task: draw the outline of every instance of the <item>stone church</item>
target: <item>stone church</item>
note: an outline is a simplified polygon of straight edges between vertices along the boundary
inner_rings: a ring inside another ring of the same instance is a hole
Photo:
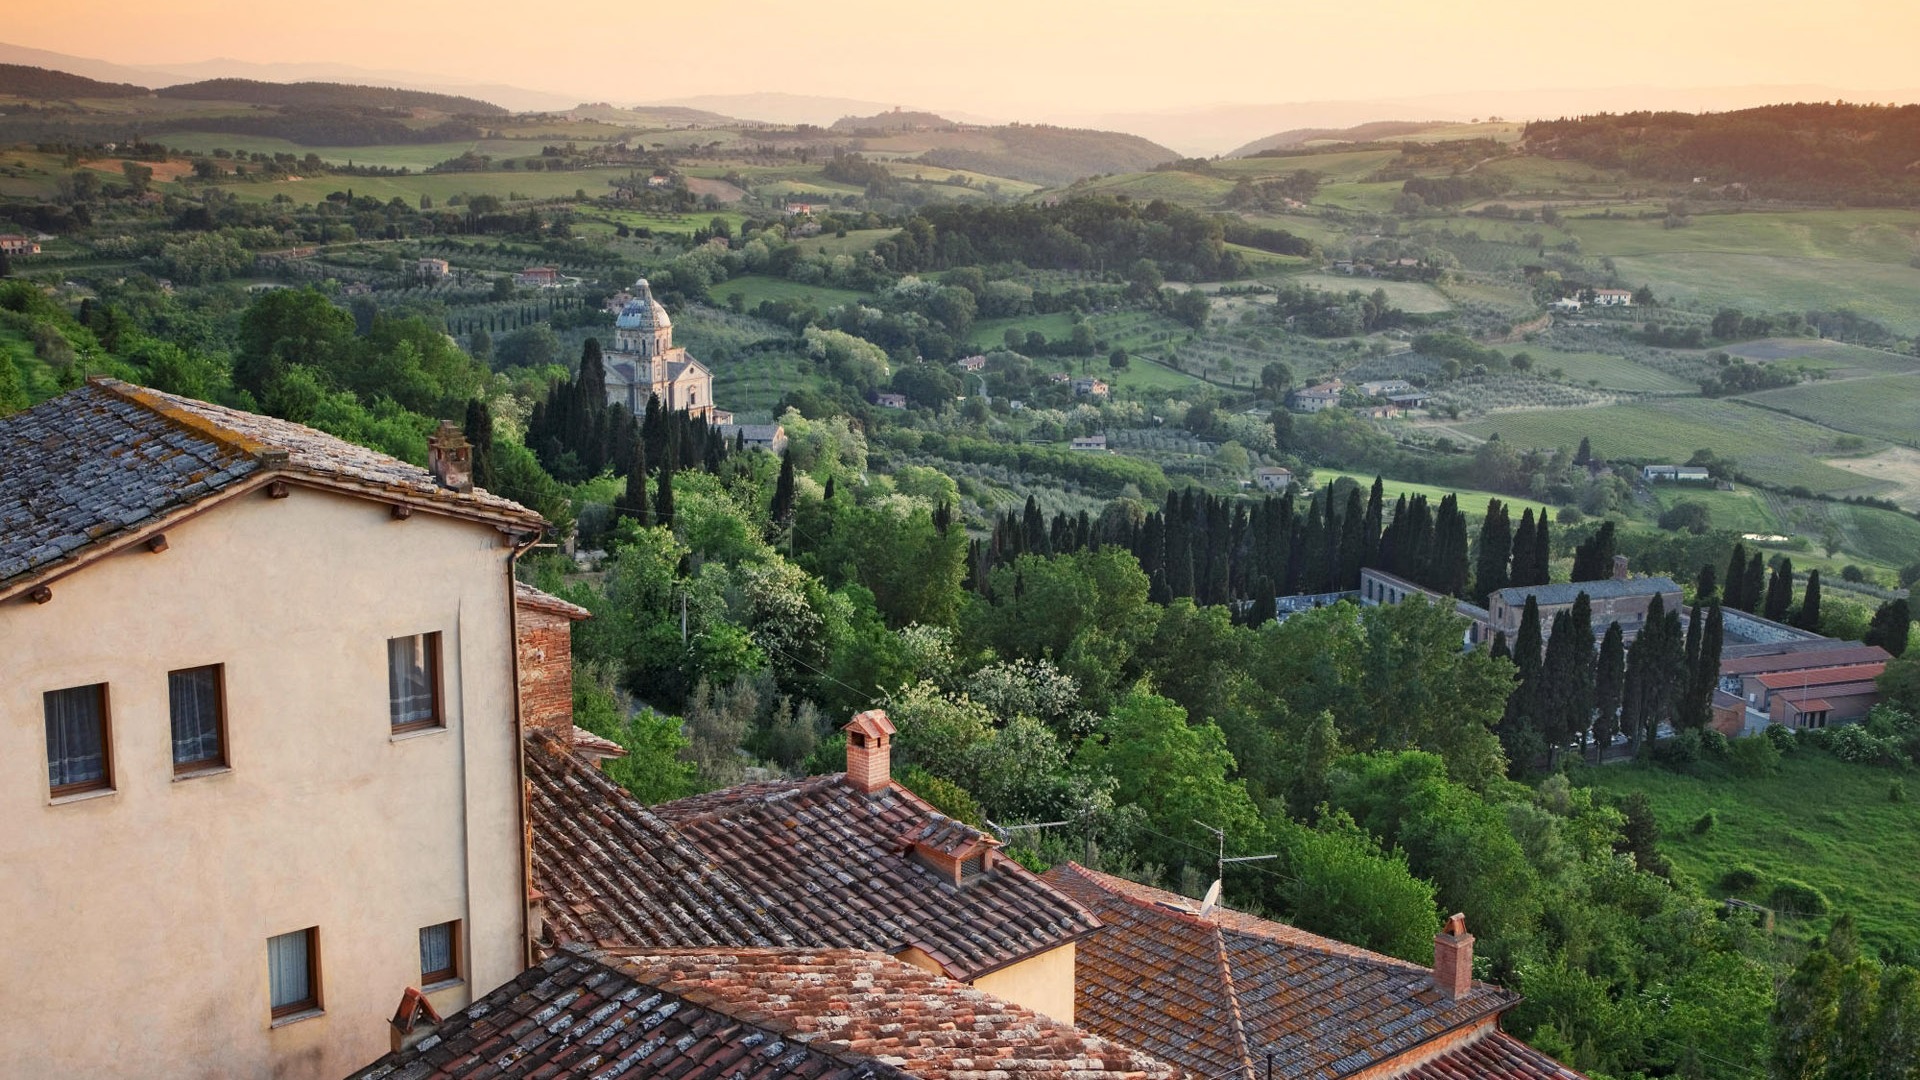
[[[605,356],[606,386],[609,402],[624,405],[637,416],[645,412],[649,397],[659,397],[663,409],[685,411],[691,417],[719,423],[731,418],[715,415],[712,396],[712,375],[706,367],[672,344],[672,325],[666,310],[653,296],[645,278],[636,281],[630,298],[621,307],[616,318],[614,346]]]

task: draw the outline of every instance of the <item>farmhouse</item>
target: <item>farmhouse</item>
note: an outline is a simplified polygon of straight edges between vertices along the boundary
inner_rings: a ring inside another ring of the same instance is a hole
[[[748,425],[725,424],[720,427],[721,435],[727,440],[736,442],[746,448],[762,449],[777,454],[784,453],[788,444],[788,438],[783,426],[778,424]]]
[[[450,267],[448,261],[443,259],[422,257],[416,261],[416,276],[438,280],[446,278],[450,273]]]
[[[1100,927],[1080,942],[1076,1019],[1082,1027],[1170,1062],[1195,1078],[1407,1077],[1416,1080],[1580,1080],[1577,1074],[1500,1030],[1500,1016],[1520,1002],[1518,995],[1472,978],[1474,939],[1457,913],[1434,939],[1434,963],[1428,968],[1218,906],[1068,863],[1054,867],[1043,879],[1092,912]]]
[[[620,404],[636,415],[644,413],[649,398],[659,398],[662,409],[686,412],[690,417],[716,422],[722,419],[713,408],[711,371],[672,343],[672,323],[664,307],[653,297],[647,280],[641,277],[632,288],[632,298],[625,303],[615,321],[615,342],[605,361],[607,399],[611,403]]]
[[[1549,306],[1554,313],[1566,314],[1577,313],[1582,309],[1582,304],[1577,298],[1563,297],[1553,301]]]
[[[984,369],[987,361],[985,355],[973,355],[956,360],[956,364],[964,371],[971,373],[977,373]]]
[[[1649,483],[1660,482],[1677,482],[1702,483],[1711,481],[1711,474],[1707,468],[1699,466],[1660,464],[1644,466],[1642,470],[1642,480]]]
[[[1108,448],[1107,436],[1103,434],[1093,435],[1073,438],[1070,442],[1070,450],[1084,450],[1105,452]]]
[[[1096,378],[1084,377],[1075,379],[1072,383],[1073,392],[1080,396],[1107,397],[1110,392],[1109,385],[1103,380]]]
[[[39,243],[29,237],[16,234],[0,234],[0,253],[9,256],[22,256],[39,254],[41,250]]]
[[[1632,306],[1632,290],[1610,288],[1592,290],[1593,302],[1596,306]]]
[[[1295,411],[1312,413],[1339,406],[1344,384],[1338,378],[1326,382],[1295,390],[1289,395],[1289,404]]]
[[[1430,398],[1425,391],[1412,390],[1404,392],[1387,395],[1387,400],[1394,406],[1404,410],[1408,409],[1423,408],[1429,404]]]
[[[0,630],[10,649],[0,695],[0,763],[10,797],[0,812],[0,946],[12,983],[60,990],[14,996],[0,1034],[0,1058],[18,1076],[102,1076],[125,1072],[135,1057],[149,1075],[339,1077],[387,1048],[384,1019],[409,986],[437,1010],[456,1011],[526,968],[527,887],[522,868],[513,563],[545,527],[533,511],[471,485],[470,448],[449,424],[432,437],[424,469],[298,425],[99,378],[0,422]]]
[[[1293,473],[1287,468],[1275,466],[1263,466],[1255,469],[1254,474],[1255,483],[1262,490],[1284,492],[1293,483]]]
[[[513,278],[515,286],[524,287],[554,287],[560,283],[560,275],[556,268],[543,266],[526,268],[514,274]]]
[[[1392,395],[1408,393],[1414,390],[1412,384],[1402,379],[1369,380],[1359,384],[1361,391],[1369,397],[1391,397]]]
[[[875,398],[876,404],[883,408],[905,410],[908,406],[908,400],[905,395],[894,393],[878,393]]]
[[[1860,721],[1880,699],[1876,681],[1886,669],[1885,660],[1836,666],[1742,675],[1740,692],[1750,713],[1762,713],[1768,722],[1795,728],[1814,728]]]

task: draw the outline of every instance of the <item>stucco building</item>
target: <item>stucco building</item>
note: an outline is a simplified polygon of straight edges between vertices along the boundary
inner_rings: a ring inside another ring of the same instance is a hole
[[[639,279],[616,317],[614,347],[605,357],[606,387],[609,403],[624,405],[637,416],[645,412],[649,398],[658,398],[664,410],[686,412],[691,418],[714,420],[711,371],[673,343],[672,322],[664,307],[654,297],[645,278]]]
[[[0,1035],[0,1070],[18,1076],[268,1076],[298,1080],[340,1077],[388,1049],[387,1018],[408,986],[448,1012],[516,976],[529,961],[516,706],[513,562],[545,524],[533,511],[471,486],[465,440],[443,428],[430,472],[300,426],[98,378],[86,386],[0,421],[0,635],[8,655],[0,690],[0,954],[11,993]]]

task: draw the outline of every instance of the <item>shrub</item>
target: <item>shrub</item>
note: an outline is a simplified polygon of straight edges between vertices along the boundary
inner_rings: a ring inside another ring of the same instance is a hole
[[[1720,887],[1728,893],[1743,893],[1757,888],[1762,880],[1761,872],[1756,868],[1748,864],[1741,864],[1730,869],[1723,874],[1720,880]]]
[[[1728,739],[1723,733],[1713,728],[1704,728],[1699,731],[1699,736],[1702,754],[1706,759],[1725,761],[1728,756]]]
[[[1794,749],[1797,742],[1797,735],[1792,729],[1780,724],[1769,724],[1763,731],[1766,740],[1783,754]]]
[[[1727,744],[1727,759],[1732,770],[1736,775],[1747,777],[1758,777],[1772,775],[1778,772],[1781,766],[1781,752],[1777,740],[1769,735],[1765,737],[1755,736],[1729,740]],[[1782,727],[1778,729],[1791,739],[1791,732]]]
[[[1904,803],[1906,799],[1906,791],[1903,779],[1896,778],[1890,782],[1888,793],[1889,801],[1895,803]]]
[[[1697,835],[1701,835],[1711,831],[1717,823],[1717,816],[1716,811],[1710,808],[1698,817],[1692,825],[1692,832]]]
[[[1770,894],[1770,903],[1777,911],[1800,915],[1818,915],[1826,913],[1829,908],[1829,902],[1822,892],[1812,885],[1793,879],[1783,879],[1775,884]]]
[[[1699,762],[1702,756],[1702,740],[1700,731],[1691,729],[1679,732],[1667,740],[1655,743],[1651,751],[1651,760],[1679,771]]]

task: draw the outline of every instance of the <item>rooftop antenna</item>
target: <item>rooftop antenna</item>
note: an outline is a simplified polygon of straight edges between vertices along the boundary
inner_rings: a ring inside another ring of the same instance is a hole
[[[1224,854],[1224,829],[1193,819],[1193,823],[1215,835],[1217,843],[1216,866],[1216,879],[1209,889],[1201,911],[1203,915],[1208,913],[1219,904],[1225,864],[1264,861],[1278,858],[1278,854],[1268,854],[1228,858]]]

